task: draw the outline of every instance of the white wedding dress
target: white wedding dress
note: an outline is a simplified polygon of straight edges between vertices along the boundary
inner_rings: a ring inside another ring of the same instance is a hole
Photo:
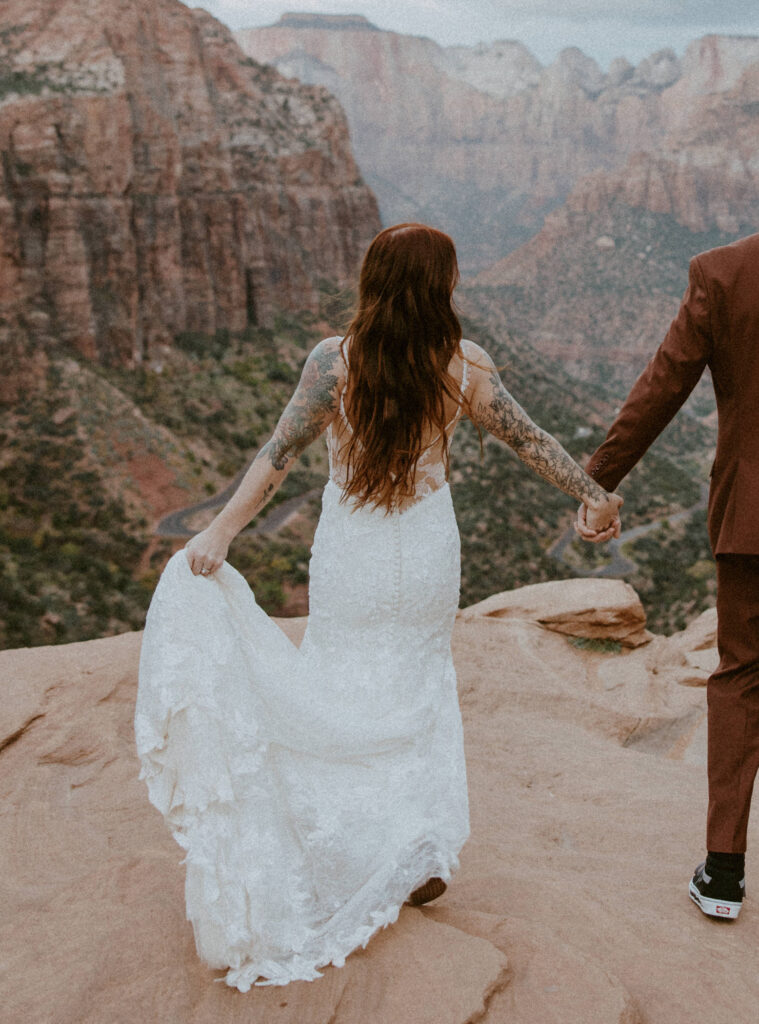
[[[226,983],[246,992],[252,985],[316,979],[322,965],[342,965],[347,955],[393,921],[412,890],[435,875],[449,881],[470,830],[461,722],[450,642],[459,597],[460,547],[450,493],[436,445],[417,464],[417,500],[404,511],[388,514],[340,502],[344,473],[338,451],[350,424],[342,411],[327,433],[331,465],[310,562],[310,616],[302,644],[298,649],[257,605],[247,582],[227,563],[212,577],[193,576],[181,550],[167,564],[149,608],[142,648],[135,722],[137,746],[150,797],[186,852],[186,906],[200,957],[214,968],[227,968]]]

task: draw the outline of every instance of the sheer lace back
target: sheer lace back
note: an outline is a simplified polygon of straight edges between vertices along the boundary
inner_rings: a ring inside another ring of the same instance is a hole
[[[446,471],[443,459],[444,436],[449,444],[462,413],[462,402],[468,391],[470,362],[463,347],[467,343],[462,341],[461,348],[463,369],[460,384],[461,395],[455,411],[445,428],[444,435],[438,434],[425,446],[417,463],[415,475],[414,496],[401,502],[398,510],[402,511],[446,485]],[[341,393],[338,415],[328,427],[326,433],[330,478],[343,492],[348,484],[348,467],[342,456],[353,433],[345,408],[345,387]],[[347,372],[349,354],[343,349]]]

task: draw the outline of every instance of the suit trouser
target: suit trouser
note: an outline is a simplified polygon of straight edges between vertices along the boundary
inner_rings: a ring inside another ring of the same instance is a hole
[[[716,852],[745,852],[747,827],[754,781],[759,765],[759,555],[717,555],[718,647],[721,662],[707,684],[708,718],[708,761],[709,801],[707,823],[707,849]]]

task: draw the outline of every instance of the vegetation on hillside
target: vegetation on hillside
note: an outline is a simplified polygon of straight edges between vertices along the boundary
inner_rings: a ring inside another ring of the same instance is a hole
[[[627,579],[640,595],[647,612],[649,629],[668,634],[684,628],[696,615],[716,604],[716,569],[708,540],[706,510],[700,510],[684,521],[674,525],[665,521],[660,528],[624,546],[623,552],[637,564],[637,571]]]
[[[340,296],[326,293],[323,315],[281,318],[273,329],[252,329],[240,335],[180,336],[161,362],[131,370],[100,367],[67,353],[49,352],[45,381],[13,405],[0,406],[0,646],[8,647],[87,639],[140,627],[162,565],[183,540],[155,539],[155,524],[170,508],[191,506],[224,489],[266,439],[297,380],[306,353],[325,332],[325,318],[340,322],[344,304]],[[462,605],[470,604],[501,589],[584,572],[557,563],[545,553],[571,521],[575,503],[528,471],[504,445],[486,438],[481,459],[478,433],[465,422],[455,439],[452,463],[453,494],[462,537]],[[579,383],[514,339],[494,340],[483,326],[466,322],[465,333],[484,345],[504,368],[504,378],[534,419],[557,436],[580,461],[603,439],[600,423],[609,409],[597,391]],[[318,513],[318,502],[305,501],[299,525],[265,537],[248,531],[235,540],[229,559],[251,581],[260,604],[269,612],[281,612],[306,582],[310,540]],[[677,548],[682,573],[662,587],[664,564],[647,545],[635,547],[641,577],[635,580],[652,615],[652,626],[675,625],[710,597],[709,586],[693,567],[703,560],[690,535]],[[693,472],[676,466],[672,441],[666,439],[633,473],[625,490],[626,525],[689,507],[699,499]],[[320,441],[306,452],[272,504],[317,490],[326,478],[326,453]],[[139,476],[139,466],[160,466],[172,500],[150,493],[155,473]],[[666,601],[677,611],[666,616],[660,610]],[[582,555],[592,569],[595,548]]]
[[[5,411],[0,428],[2,463],[0,470],[0,646],[11,647],[90,638],[139,627],[156,579],[156,573],[134,571],[146,546],[148,523],[131,519],[125,501],[109,492],[83,438],[79,435],[76,416],[69,413],[58,387],[60,377],[53,363],[48,372],[47,390],[29,396],[12,412]],[[153,552],[153,566],[168,553],[159,547]]]
[[[207,347],[198,350],[198,339],[184,337],[163,367],[133,371],[107,369],[51,351],[43,378],[23,392],[19,401],[0,409],[0,648],[80,640],[141,628],[151,595],[165,561],[182,542],[154,538],[155,517],[143,480],[133,478],[134,468],[151,458],[164,467],[178,504],[190,505],[220,490],[245,463],[271,427],[295,383],[306,347],[295,323],[280,327],[286,342],[273,331],[251,332],[244,337],[207,339]],[[268,610],[279,610],[286,602],[288,588],[306,582],[309,545],[298,538],[265,538],[247,535],[235,542],[235,564],[255,582],[258,600]],[[318,456],[311,451],[291,475],[277,500],[307,491],[326,476]]]
[[[535,254],[541,235],[527,244],[523,252],[524,265],[509,268],[509,284],[471,285],[464,289],[465,300],[474,313],[496,330],[506,330],[542,354],[552,347],[568,353],[565,368],[574,377],[598,385],[605,397],[622,399],[661,341],[687,287],[689,260],[704,250],[733,241],[740,231],[730,233],[715,229],[695,233],[677,222],[672,216],[635,209],[615,201],[596,213],[573,211],[567,214],[571,225],[556,239],[544,240],[544,251]],[[700,417],[714,410],[714,397],[707,379],[695,389],[688,408]]]

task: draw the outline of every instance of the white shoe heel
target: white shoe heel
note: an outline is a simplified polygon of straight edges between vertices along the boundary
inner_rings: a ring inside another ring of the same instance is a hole
[[[691,881],[689,885],[689,893],[690,897],[699,907],[702,911],[709,916],[727,920],[738,918],[742,904],[738,902],[734,902],[711,899],[701,894]]]

